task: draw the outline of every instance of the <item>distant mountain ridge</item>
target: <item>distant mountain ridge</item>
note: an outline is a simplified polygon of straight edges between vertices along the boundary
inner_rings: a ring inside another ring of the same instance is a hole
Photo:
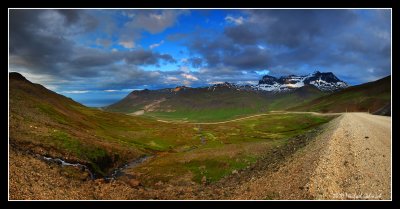
[[[253,88],[257,90],[279,92],[284,91],[288,91],[299,88],[305,85],[312,85],[318,88],[319,90],[323,91],[332,92],[349,87],[347,83],[339,79],[331,72],[323,72],[315,71],[314,73],[304,76],[298,76],[294,75],[284,76],[277,78],[272,76],[266,75],[259,81],[258,85],[254,85]]]
[[[332,72],[322,72],[316,71],[308,75],[302,76],[292,75],[286,76],[282,76],[278,78],[273,76],[268,75],[264,75],[260,81],[255,85],[243,85],[232,83],[226,82],[214,84],[206,88],[211,91],[215,91],[217,89],[225,88],[246,91],[271,92],[275,93],[288,92],[309,85],[315,86],[318,89],[323,92],[334,92],[349,87],[349,85],[345,82],[336,77]],[[156,91],[163,91],[176,92],[181,89],[185,90],[191,88],[184,86],[179,86],[175,88],[160,89]]]

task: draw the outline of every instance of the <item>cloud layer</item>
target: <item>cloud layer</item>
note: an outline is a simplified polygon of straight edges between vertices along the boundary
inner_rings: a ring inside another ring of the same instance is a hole
[[[249,83],[259,80],[261,72],[278,76],[290,74],[307,74],[315,70],[334,72],[340,78],[352,84],[357,84],[373,80],[391,74],[391,10],[385,10],[249,10],[37,10],[11,9],[9,17],[9,49],[10,71],[18,71],[32,79],[60,92],[82,94],[95,91],[116,90],[106,92],[111,93],[125,89],[155,88],[171,87],[179,85],[202,86],[223,81]]]

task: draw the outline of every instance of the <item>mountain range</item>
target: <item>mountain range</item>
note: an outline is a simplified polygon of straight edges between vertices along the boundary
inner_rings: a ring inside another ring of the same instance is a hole
[[[347,83],[339,79],[331,72],[322,72],[316,71],[308,75],[301,76],[293,75],[286,76],[282,76],[278,78],[273,76],[268,75],[264,75],[261,80],[258,81],[258,84],[254,85],[240,85],[233,83],[226,82],[222,83],[218,83],[208,87],[209,90],[215,90],[216,88],[225,87],[231,88],[239,90],[255,91],[274,92],[285,92],[292,91],[307,85],[315,86],[317,88],[321,91],[326,92],[334,92],[348,87]],[[189,87],[181,86],[179,88],[187,89]],[[169,89],[169,91],[176,91],[176,89]]]
[[[253,86],[254,89],[266,91],[289,91],[294,89],[299,88],[305,85],[312,85],[320,89],[318,90],[331,92],[346,88],[349,85],[337,78],[334,74],[330,72],[322,73],[316,70],[314,73],[304,76],[288,75],[290,76],[283,76],[279,78],[267,75],[263,76],[261,80],[259,81],[258,85]]]
[[[348,105],[348,111],[376,111],[386,105],[390,104],[390,76],[377,83],[361,85],[357,87],[349,87],[347,83],[339,79],[332,72],[317,72],[304,76],[289,75],[278,78],[267,75],[263,76],[257,85],[239,85],[227,82],[212,85],[207,87],[193,88],[184,86],[155,90],[137,90],[133,91],[123,99],[102,109],[108,111],[126,113],[136,115],[144,115],[161,118],[174,119],[204,121],[227,119],[233,118],[239,115],[245,115],[275,110],[300,109],[306,110],[307,108],[316,107],[322,101],[332,104],[335,99],[335,95],[351,95],[356,92],[352,100],[350,96],[343,98],[343,102],[323,108],[313,108],[314,111],[330,112],[345,111]],[[373,86],[380,86],[376,91],[370,88],[371,84]],[[327,100],[319,100],[317,98],[327,98]],[[360,97],[365,98],[364,100],[356,99]],[[374,103],[371,107],[367,105]],[[366,89],[360,92],[360,89]],[[370,94],[371,90],[374,94]]]

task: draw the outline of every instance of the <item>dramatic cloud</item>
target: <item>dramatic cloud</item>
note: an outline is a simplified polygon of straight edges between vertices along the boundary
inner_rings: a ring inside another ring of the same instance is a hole
[[[236,44],[230,39],[223,37],[219,37],[221,38],[213,39],[201,38],[193,40],[189,44],[190,49],[194,52],[201,54],[206,60],[209,67],[225,66],[227,67],[229,66],[239,70],[254,70],[268,67],[271,60],[268,50],[260,50],[257,46],[247,45],[240,45]]]
[[[124,96],[130,89],[156,89],[181,85],[202,86],[225,81],[246,84],[257,82],[263,74],[268,74],[278,76],[292,74],[304,75],[316,70],[333,72],[340,78],[353,85],[378,79],[391,73],[391,10],[384,9],[352,10],[354,9],[328,10],[299,9],[291,10],[276,9],[242,10],[131,10],[110,10],[34,9],[11,9],[9,13],[9,70],[20,72],[28,78],[62,94],[81,99],[85,96],[93,94]],[[117,97],[111,96],[116,101]]]
[[[125,26],[132,29],[142,29],[147,31],[153,34],[161,32],[171,26],[175,24],[177,19],[181,15],[190,13],[188,12],[190,11],[182,10],[133,10],[129,11],[124,11],[127,16],[132,18],[132,20],[126,23]]]
[[[238,19],[227,15],[224,20],[235,24],[224,28],[222,33],[211,38],[206,34],[196,34],[194,39],[189,39],[187,45],[191,51],[195,52],[205,59],[208,67],[212,68],[224,66],[229,67],[234,71],[269,69],[272,74],[281,75],[288,74],[304,74],[309,73],[316,68],[333,72],[341,76],[346,76],[351,68],[356,69],[352,81],[364,82],[368,80],[361,77],[368,68],[374,66],[377,70],[371,73],[377,78],[390,74],[390,10],[261,10],[247,10],[242,13],[245,18]]]
[[[155,52],[144,50],[133,50],[135,51],[130,51],[127,55],[125,59],[126,62],[130,64],[140,65],[159,64],[159,60],[163,60],[170,63],[175,63],[176,61],[171,55],[165,54],[153,53]]]
[[[174,58],[168,54],[162,54],[142,49],[138,49],[130,51],[123,51],[113,50],[113,53],[104,50],[91,48],[78,45],[73,36],[67,31],[85,31],[94,30],[93,26],[87,26],[86,21],[79,18],[91,16],[86,10],[10,10],[10,46],[10,66],[21,69],[23,67],[27,73],[42,73],[59,76],[75,77],[73,76],[84,77],[97,76],[110,65],[123,60],[128,64],[139,65],[148,65],[150,64],[159,65],[161,60],[165,62],[172,63],[176,62]],[[108,49],[112,45],[112,41],[108,39],[96,38],[96,44]],[[122,42],[125,48],[134,48],[134,42]],[[64,25],[62,29],[54,29],[49,30],[49,26],[60,25]],[[50,21],[50,16],[55,17]],[[93,19],[93,16],[88,19]]]
[[[190,62],[193,68],[199,68],[203,66],[203,59],[198,57],[195,57],[191,58],[187,61]]]

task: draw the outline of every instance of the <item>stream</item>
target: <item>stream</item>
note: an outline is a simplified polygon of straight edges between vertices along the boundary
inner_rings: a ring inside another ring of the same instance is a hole
[[[103,178],[107,181],[114,180],[119,177],[125,175],[126,175],[125,170],[133,168],[143,163],[147,160],[155,156],[153,155],[147,155],[149,156],[144,156],[127,163],[119,167],[111,172],[111,175],[106,176]],[[95,180],[96,179],[96,175],[85,165],[78,163],[70,163],[63,160],[59,158],[54,158],[43,156],[41,156],[42,159],[49,162],[53,162],[59,164],[57,165],[66,166],[70,166],[77,167],[84,171],[88,172],[90,175],[91,180]]]
[[[125,170],[130,169],[136,167],[141,164],[145,162],[145,161],[154,157],[154,155],[148,155],[139,158],[133,161],[127,163],[121,166],[113,171],[110,176],[105,177],[105,180],[113,180],[117,178],[126,174],[125,171]]]
[[[54,162],[62,166],[71,166],[81,168],[82,171],[87,171],[89,174],[91,179],[94,180],[95,178],[95,174],[85,165],[78,163],[70,163],[63,160],[59,158],[54,158],[43,156],[41,156],[45,161]]]

